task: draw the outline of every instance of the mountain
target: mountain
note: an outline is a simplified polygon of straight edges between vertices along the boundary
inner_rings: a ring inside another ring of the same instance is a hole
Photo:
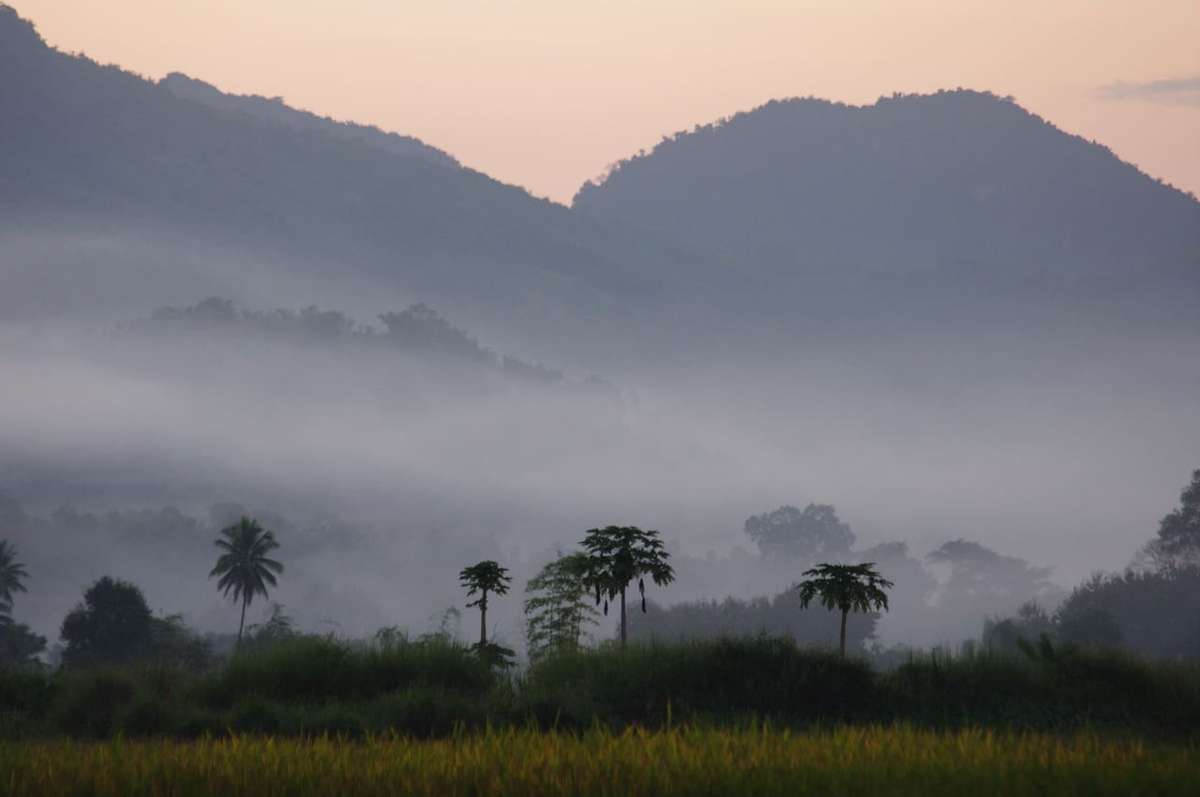
[[[231,95],[222,92],[212,85],[174,71],[159,81],[159,85],[177,96],[207,105],[215,109],[235,114],[246,114],[258,119],[302,130],[310,130],[350,141],[362,142],[395,155],[419,158],[445,166],[459,166],[458,161],[450,155],[413,137],[383,131],[376,127],[338,121],[289,107],[279,98]]]
[[[596,219],[637,225],[776,273],[808,267],[867,267],[903,273],[924,269],[1024,269],[1036,273],[1144,273],[1149,268],[1185,276],[1193,287],[1200,281],[1200,202],[1121,161],[1107,148],[1061,131],[1005,97],[959,89],[928,95],[897,95],[860,107],[812,99],[775,100],[754,110],[668,137],[651,151],[618,163],[602,181],[581,187],[572,205]]]
[[[602,341],[604,332],[670,303],[706,261],[653,237],[598,221],[466,168],[414,139],[333,123],[261,99],[229,97],[188,79],[174,76],[157,84],[120,69],[54,50],[12,8],[0,7],[0,275],[6,283],[0,317],[32,317],[68,306],[116,319],[150,303],[166,303],[197,295],[226,295],[247,303],[336,303],[348,308],[428,300],[489,333],[502,326],[521,340],[508,342],[547,358],[552,343],[569,339],[563,324],[599,324],[574,339]],[[563,333],[553,338],[544,333],[552,322]]]
[[[424,301],[463,321],[503,349],[628,381],[627,362],[652,371],[666,362],[683,371],[720,359],[803,357],[812,351],[841,361],[830,340],[886,341],[926,331],[958,340],[975,333],[1090,334],[1097,328],[1121,336],[1126,321],[1150,330],[1200,331],[1200,202],[1123,164],[1105,148],[1065,134],[1006,99],[970,90],[888,98],[863,108],[807,99],[782,101],[676,136],[616,167],[602,182],[582,188],[570,209],[463,167],[450,156],[410,137],[324,119],[269,99],[229,95],[178,73],[157,82],[50,48],[14,10],[0,5],[0,298],[0,319],[30,321],[80,317],[111,322],[151,306],[224,295],[245,306],[337,306],[357,315]]]

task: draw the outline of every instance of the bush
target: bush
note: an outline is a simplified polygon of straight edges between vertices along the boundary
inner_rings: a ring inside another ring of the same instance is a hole
[[[756,717],[805,722],[834,719],[850,721],[864,714],[872,702],[874,677],[866,663],[824,652],[800,650],[791,640],[763,637],[755,639],[725,639],[664,645],[632,645],[624,650],[611,645],[598,651],[555,654],[531,667],[522,686],[525,699],[539,721],[546,722],[553,707],[567,708],[556,716],[559,721],[588,722],[595,716],[609,723],[659,724],[666,721],[668,714],[682,720]]]
[[[489,719],[486,705],[463,694],[427,687],[416,687],[385,697],[375,702],[371,708],[372,724],[375,728],[420,738],[429,738],[449,735],[457,729],[477,729],[485,726]]]
[[[235,704],[228,716],[228,729],[238,733],[275,734],[282,730],[281,710],[261,698],[252,697],[242,699]]]
[[[51,718],[53,726],[69,735],[101,738],[110,735],[116,728],[117,717],[132,703],[137,690],[130,673],[109,670],[79,672],[68,677],[51,709]]]
[[[483,696],[497,679],[487,665],[462,646],[437,640],[405,641],[357,648],[333,639],[309,636],[287,640],[266,648],[235,655],[227,666],[204,679],[197,687],[198,699],[208,705],[226,707],[242,697],[257,696],[283,702],[308,704],[369,699],[386,693],[419,686]]]

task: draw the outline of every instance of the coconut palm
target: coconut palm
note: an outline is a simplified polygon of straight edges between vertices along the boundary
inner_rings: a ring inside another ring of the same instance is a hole
[[[0,540],[0,615],[6,615],[10,613],[13,605],[14,593],[27,591],[22,580],[28,578],[28,574],[21,563],[16,560],[16,551],[15,546],[6,540]]]
[[[808,578],[797,585],[802,607],[806,608],[815,597],[828,609],[841,611],[840,654],[846,656],[846,634],[847,618],[850,611],[866,612],[888,608],[888,599],[885,590],[894,586],[892,582],[885,579],[875,570],[873,562],[854,565],[846,565],[822,563],[803,573]]]
[[[264,529],[256,520],[243,516],[238,523],[221,530],[215,544],[222,552],[209,576],[211,578],[219,576],[218,588],[223,594],[241,602],[241,617],[238,634],[238,646],[242,642],[246,609],[256,595],[261,595],[265,600],[268,596],[268,585],[273,587],[277,585],[276,575],[283,572],[284,566],[266,555],[280,546],[272,532]]]
[[[630,527],[609,526],[589,530],[581,544],[587,556],[584,582],[594,591],[597,604],[604,598],[604,612],[607,616],[609,600],[620,596],[620,642],[623,648],[627,640],[626,590],[636,577],[641,595],[642,612],[646,611],[644,575],[650,575],[656,585],[665,585],[674,580],[674,570],[668,563],[669,557],[657,531]]]
[[[481,652],[487,648],[486,627],[486,616],[489,592],[500,596],[508,592],[508,583],[512,580],[508,575],[508,570],[492,560],[485,560],[464,569],[460,572],[460,584],[468,590],[467,595],[468,599],[478,593],[479,597],[475,600],[466,604],[467,608],[478,606],[481,612],[480,638],[479,647]]]

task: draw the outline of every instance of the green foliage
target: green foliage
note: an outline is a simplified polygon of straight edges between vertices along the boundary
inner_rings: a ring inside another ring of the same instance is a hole
[[[27,625],[18,623],[5,616],[0,614],[0,668],[25,667],[39,666],[37,656],[46,649],[46,639],[32,631]]]
[[[1200,668],[1194,664],[1149,663],[1126,656],[1045,642],[1031,644],[1030,655],[914,655],[890,673],[873,672],[863,660],[803,649],[786,640],[763,638],[658,645],[602,646],[599,650],[561,651],[543,657],[513,679],[495,672],[467,648],[434,642],[406,642],[387,649],[306,637],[237,656],[205,675],[162,665],[100,670],[0,671],[0,732],[12,738],[51,733],[94,739],[118,734],[191,737],[235,731],[295,735],[397,732],[440,736],[456,729],[527,725],[579,729],[594,725],[654,727],[695,720],[736,726],[757,719],[791,727],[871,722],[908,723],[935,728],[984,727],[1065,732],[1090,727],[1157,737],[1193,738],[1200,723]]]
[[[508,574],[508,570],[492,560],[485,560],[462,570],[459,575],[461,585],[467,590],[467,598],[478,595],[475,600],[467,603],[467,607],[480,607],[480,636],[478,650],[481,655],[487,655],[489,650],[486,632],[486,618],[489,592],[500,595],[507,594],[511,578]]]
[[[290,703],[317,704],[342,700],[362,700],[414,686],[433,687],[462,692],[477,697],[486,693],[496,680],[489,667],[464,646],[439,640],[411,641],[401,640],[384,645],[354,646],[327,637],[300,636],[260,649],[250,649],[230,660],[226,666],[202,678],[197,688],[197,696],[206,705],[216,708],[226,707],[241,697],[254,696]]]
[[[181,616],[177,614],[161,618],[152,618],[150,632],[150,659],[157,662],[186,668],[198,671],[208,668],[213,662],[211,646],[207,640],[185,625]]]
[[[1016,653],[1019,649],[1022,641],[1037,640],[1043,636],[1056,633],[1054,620],[1035,602],[1028,602],[1020,607],[1016,617],[1004,619],[985,619],[982,641],[984,648],[989,651],[1009,653]]]
[[[819,558],[837,558],[848,556],[855,541],[855,536],[848,525],[839,519],[833,506],[809,503],[802,512],[796,506],[785,505],[774,511],[750,517],[745,521],[744,532],[755,542],[764,557],[782,557],[804,561],[813,561]]]
[[[789,638],[801,646],[830,646],[839,638],[839,617],[828,612],[802,612],[799,595],[795,589],[789,589],[770,598],[762,597],[745,600],[729,597],[721,601],[684,601],[663,608],[649,601],[647,613],[630,617],[630,641],[678,642],[688,640],[713,640],[725,637],[744,637],[758,635]],[[863,651],[869,639],[873,637],[878,620],[878,614],[852,614],[847,621],[847,651]]]
[[[588,601],[588,585],[585,581],[588,563],[586,554],[578,552],[560,556],[548,563],[527,583],[524,607],[528,653],[531,661],[554,651],[573,650],[580,646],[586,626],[595,624],[599,613]]]
[[[585,727],[596,719],[617,726],[626,724],[659,725],[668,721],[715,720],[756,717],[795,723],[823,721],[848,721],[865,716],[871,697],[873,675],[864,662],[800,649],[788,640],[762,637],[669,644],[637,644],[622,648],[609,645],[595,651],[563,652],[532,664],[523,684],[523,699],[541,722]]]
[[[0,540],[0,617],[7,617],[13,609],[14,594],[27,591],[24,581],[29,576],[23,565],[16,558],[16,547],[7,540]]]
[[[219,576],[218,589],[242,604],[241,620],[238,633],[239,645],[242,639],[246,609],[257,595],[268,598],[268,586],[273,587],[277,585],[276,575],[283,573],[284,566],[267,555],[280,546],[272,531],[266,530],[255,520],[244,516],[237,523],[221,530],[221,536],[214,543],[222,552],[210,574],[210,578]]]
[[[1057,634],[1062,640],[1093,647],[1122,647],[1136,654],[1161,658],[1196,657],[1200,652],[1200,567],[1173,568],[1144,571],[1127,570],[1123,573],[1094,576],[1073,590],[1056,612]]]
[[[889,607],[885,589],[894,586],[892,582],[885,579],[875,570],[873,562],[854,565],[842,565],[822,563],[802,574],[808,577],[797,586],[802,608],[806,608],[813,599],[817,598],[827,609],[840,611],[842,615],[840,649],[842,656],[846,655],[846,615],[851,611],[864,613]]]
[[[247,629],[249,633],[245,640],[243,649],[260,648],[268,648],[285,641],[293,639],[298,636],[294,628],[293,618],[284,611],[285,607],[277,602],[273,602],[270,607],[270,614],[264,623],[251,624]]]
[[[130,663],[146,657],[152,650],[154,620],[141,590],[131,583],[104,576],[85,591],[83,602],[75,607],[64,619],[59,633],[65,644],[62,656],[63,667],[75,667]]]
[[[636,527],[609,526],[589,530],[581,544],[586,557],[584,582],[594,593],[597,606],[604,597],[604,612],[607,616],[609,601],[619,596],[621,600],[620,641],[625,644],[627,637],[627,618],[625,610],[626,591],[633,579],[637,578],[642,601],[642,611],[646,612],[644,576],[649,575],[656,585],[665,585],[674,581],[674,569],[668,564],[669,556],[657,530],[642,530]]]
[[[51,719],[56,728],[69,735],[92,737],[103,737],[116,732],[118,718],[130,704],[137,693],[137,685],[131,672],[111,670],[97,670],[79,674],[65,680],[62,690],[50,709]]]
[[[473,607],[477,606],[486,611],[488,604],[488,592],[500,595],[507,594],[511,578],[508,574],[508,570],[492,560],[485,560],[462,570],[459,575],[461,585],[466,589],[468,598],[478,593],[479,597],[467,603],[466,607]]]
[[[1179,506],[1162,518],[1156,538],[1147,547],[1146,552],[1151,560],[1161,569],[1172,569],[1192,567],[1200,567],[1200,468],[1193,472],[1191,482],[1181,491]]]

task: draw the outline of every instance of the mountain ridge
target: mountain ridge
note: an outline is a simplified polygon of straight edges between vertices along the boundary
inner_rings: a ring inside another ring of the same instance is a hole
[[[1011,100],[986,92],[955,90],[931,94],[883,96],[872,105],[855,106],[807,97],[777,101],[666,137],[654,148],[616,163],[602,178],[582,185],[572,204],[576,209],[610,221],[630,223],[722,250],[722,254],[763,259],[763,249],[791,258],[915,261],[980,257],[1044,264],[1067,261],[1109,265],[1119,258],[1142,258],[1141,264],[1200,256],[1200,202],[1193,196],[1148,176],[1100,144],[1064,132]],[[879,240],[880,246],[855,245],[855,237]],[[1149,242],[1167,245],[1148,255],[1144,250]]]

